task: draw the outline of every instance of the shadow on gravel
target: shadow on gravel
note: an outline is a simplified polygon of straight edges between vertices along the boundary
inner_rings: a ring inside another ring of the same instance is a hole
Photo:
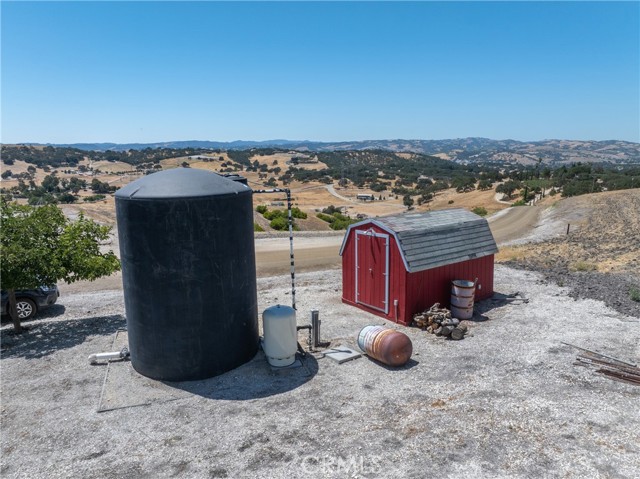
[[[238,400],[248,400],[273,396],[296,389],[311,380],[318,373],[318,361],[309,354],[300,359],[302,366],[295,368],[274,370],[268,364],[263,352],[259,351],[253,360],[233,370],[221,375],[207,380],[182,382],[162,382],[168,386],[209,399]]]
[[[395,367],[389,366],[374,359],[370,357],[363,353],[363,357],[367,360],[375,364],[375,365],[390,371],[408,370],[413,368],[419,365],[419,361],[413,359],[409,359],[409,361],[404,365],[399,367]]]
[[[475,322],[483,322],[491,319],[484,314],[494,309],[506,306],[506,305],[511,304],[517,305],[526,303],[529,300],[518,293],[507,294],[495,292],[492,298],[491,298],[477,302],[474,306],[474,314],[470,321]]]
[[[1,359],[22,357],[28,359],[41,358],[57,351],[74,347],[86,341],[87,337],[98,335],[112,335],[119,329],[125,327],[125,317],[121,315],[106,316],[55,322],[38,323],[37,319],[27,324],[24,333],[16,334],[11,330],[3,331],[0,343],[2,350]]]
[[[60,304],[55,304],[39,310],[36,316],[29,320],[20,322],[27,326],[31,324],[36,323],[40,320],[50,318],[54,318],[60,316],[64,314],[66,310],[65,306]],[[11,319],[9,315],[2,315],[0,322],[3,325],[11,323]]]

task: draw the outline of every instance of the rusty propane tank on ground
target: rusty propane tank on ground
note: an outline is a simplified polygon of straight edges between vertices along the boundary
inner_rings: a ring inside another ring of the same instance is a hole
[[[361,350],[369,356],[385,364],[395,367],[401,366],[407,363],[411,357],[412,353],[412,342],[408,336],[400,332],[380,326],[366,326],[360,332],[358,336],[358,345]]]

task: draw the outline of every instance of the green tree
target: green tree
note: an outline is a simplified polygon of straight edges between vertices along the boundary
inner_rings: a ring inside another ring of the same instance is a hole
[[[48,192],[53,192],[58,190],[59,182],[60,184],[60,179],[56,176],[53,173],[52,175],[48,175],[43,179],[42,184],[41,186]]]
[[[77,199],[78,198],[71,193],[67,192],[64,193],[60,194],[58,197],[58,202],[66,204],[75,203]]]
[[[55,204],[38,207],[25,206],[1,200],[0,204],[2,227],[0,231],[0,246],[2,286],[9,292],[10,313],[16,333],[22,330],[16,307],[15,290],[36,288],[40,286],[53,284],[61,280],[69,283],[81,280],[92,280],[111,274],[120,269],[120,262],[112,251],[103,254],[100,250],[100,243],[108,239],[110,227],[102,226],[80,214],[77,220],[71,222]]]
[[[102,182],[96,178],[94,178],[91,183],[91,187],[92,191],[99,194],[110,193],[114,191],[115,187],[110,186],[107,182]]]
[[[452,188],[456,188],[456,191],[460,193],[463,192],[467,192],[472,191],[475,187],[475,178],[468,176],[461,176],[453,179],[451,186]]]
[[[483,179],[481,180],[480,180],[477,186],[477,189],[480,190],[484,191],[492,188],[492,183],[490,179]]]
[[[409,209],[413,206],[414,202],[414,201],[410,194],[409,196],[408,194],[403,197],[403,205],[407,207],[407,209]]]
[[[509,180],[499,185],[496,189],[496,193],[503,193],[510,199],[515,190],[521,188],[521,183],[513,180]]]

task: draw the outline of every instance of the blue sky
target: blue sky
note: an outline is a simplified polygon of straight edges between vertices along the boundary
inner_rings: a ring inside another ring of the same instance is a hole
[[[332,141],[375,139],[436,139],[478,136],[500,139],[536,140],[549,138],[640,141],[640,2],[581,2],[418,2],[406,3],[332,2],[234,3],[212,2],[46,2],[38,3],[2,1],[1,142],[147,142],[194,139],[219,141],[282,139]]]

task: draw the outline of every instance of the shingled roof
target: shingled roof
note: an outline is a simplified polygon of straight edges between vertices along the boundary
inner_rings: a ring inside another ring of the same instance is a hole
[[[422,213],[414,213],[368,219],[350,226],[345,236],[340,252],[341,256],[347,240],[352,229],[368,224],[373,224],[395,236],[406,270],[411,273],[481,257],[497,253],[498,249],[488,224],[487,220],[464,209],[449,209]]]

